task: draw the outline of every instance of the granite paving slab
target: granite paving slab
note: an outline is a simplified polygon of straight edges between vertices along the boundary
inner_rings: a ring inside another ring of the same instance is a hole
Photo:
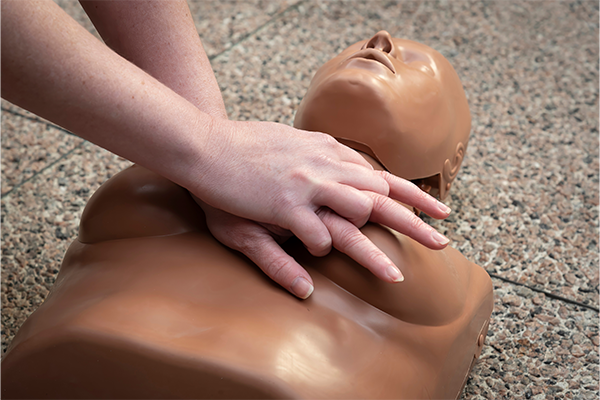
[[[467,382],[463,398],[468,399],[597,399],[599,395],[598,376],[600,372],[598,364],[599,324],[598,312],[553,299],[524,287],[517,286],[494,279],[495,305],[484,349]]]
[[[52,163],[65,156],[82,143],[82,139],[66,133],[54,126],[3,110],[2,114],[1,131],[2,165],[1,177],[2,181],[1,190],[3,196],[16,186],[29,179]]]
[[[207,55],[211,58],[230,48],[238,42],[254,32],[272,19],[278,17],[288,9],[301,2],[300,0],[289,0],[275,1],[261,0],[239,1],[218,1],[188,0],[188,4]]]
[[[2,332],[2,353],[22,323],[42,302],[52,286],[67,248],[76,237],[82,211],[89,198],[102,183],[131,163],[92,144],[86,142],[74,150],[70,157],[62,160],[34,177],[3,198],[1,202],[2,230],[2,267],[1,274]]]
[[[598,308],[598,21],[598,10],[590,1],[573,6],[565,2],[552,2],[542,8],[536,3],[506,2],[444,2],[404,3],[368,1],[347,3],[314,1],[303,3],[263,30],[216,59],[213,64],[231,119],[268,120],[291,124],[296,110],[316,69],[351,43],[371,36],[380,29],[387,29],[394,35],[420,41],[437,49],[451,61],[464,83],[470,102],[473,130],[466,159],[448,202],[455,211],[448,221],[433,224],[447,234],[465,255],[499,276],[547,290]]]

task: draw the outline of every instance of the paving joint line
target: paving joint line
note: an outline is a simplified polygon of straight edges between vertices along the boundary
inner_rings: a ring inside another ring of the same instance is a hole
[[[508,279],[492,273],[487,272],[491,277],[505,282],[514,284],[520,286],[525,287],[533,291],[544,294],[547,297],[561,301],[594,311],[598,313],[600,309],[562,296],[551,293],[541,289]]]
[[[32,180],[38,176],[46,170],[52,167],[61,161],[65,159],[75,151],[78,149],[83,147],[88,141],[84,141],[79,144],[69,151],[37,172],[35,174],[16,185],[9,191],[1,195],[0,199],[3,199],[14,192],[26,183]]]
[[[228,48],[223,50],[218,53],[208,57],[209,61],[212,61],[224,54],[230,51],[249,38],[262,30],[282,17],[289,12],[296,9],[308,0],[302,0],[291,5],[284,10],[274,15],[274,16],[264,23],[250,32],[241,37],[238,41],[233,44]]]
[[[34,122],[40,123],[49,126],[58,130],[71,136],[78,137],[80,137],[67,130],[49,121],[36,118],[19,113],[19,112],[2,107],[2,111],[4,111],[8,113],[28,120]]]

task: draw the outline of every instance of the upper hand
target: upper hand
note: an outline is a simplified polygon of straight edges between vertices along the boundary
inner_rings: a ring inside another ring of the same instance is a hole
[[[285,125],[266,122],[236,122],[214,119],[210,144],[202,153],[211,156],[199,159],[190,175],[198,178],[188,189],[208,204],[237,216],[290,231],[299,238],[313,255],[320,256],[327,254],[332,246],[347,248],[350,253],[355,246],[343,243],[358,241],[358,229],[369,220],[387,225],[412,237],[430,248],[439,249],[447,245],[447,238],[435,237],[434,230],[392,199],[414,206],[435,218],[445,218],[450,210],[411,183],[382,171],[376,171],[355,151],[341,144],[329,135],[299,130]],[[362,245],[366,245],[364,240],[359,240]],[[377,265],[384,265],[383,259]]]

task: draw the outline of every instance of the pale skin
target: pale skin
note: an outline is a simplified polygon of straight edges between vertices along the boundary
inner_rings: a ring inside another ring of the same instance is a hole
[[[446,218],[451,210],[409,182],[382,171],[376,171],[357,153],[324,134],[299,130],[280,124],[265,122],[241,122],[228,120],[220,91],[185,1],[92,1],[81,3],[108,46],[97,40],[51,1],[2,1],[2,97],[47,119],[100,146],[158,173],[189,190],[205,211],[210,231],[222,243],[245,254],[276,282],[300,298],[307,298],[313,292],[313,282],[308,273],[279,247],[278,242],[294,233],[314,256],[326,255],[332,246],[347,254],[385,281],[396,282],[403,280],[401,273],[385,255],[358,230],[369,220],[386,225],[433,249],[445,248],[449,240],[393,200],[414,206],[435,218]]]

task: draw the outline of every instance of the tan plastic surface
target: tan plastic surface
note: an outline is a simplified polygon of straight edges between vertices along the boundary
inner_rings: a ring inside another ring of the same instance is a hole
[[[387,31],[381,31],[372,38],[352,45],[321,67],[316,73],[296,115],[294,126],[301,129],[328,133],[349,146],[373,156],[395,175],[411,180],[440,176],[435,193],[443,200],[459,170],[467,147],[471,124],[468,104],[460,79],[451,65],[440,53],[425,45],[405,39],[391,38]]]
[[[384,283],[337,250],[322,258],[311,257],[298,241],[287,242],[286,247],[312,275],[316,290],[307,301],[298,300],[272,282],[245,257],[222,246],[207,231],[202,212],[185,190],[137,165],[113,177],[91,198],[82,218],[80,236],[88,243],[74,242],[65,256],[57,281],[46,301],[21,327],[2,362],[2,398],[447,398],[457,397],[483,344],[478,337],[486,333],[493,300],[490,276],[455,250],[431,251],[414,241],[376,225],[367,225],[362,231],[400,267],[407,280],[398,284]],[[138,221],[150,224],[137,229]]]

